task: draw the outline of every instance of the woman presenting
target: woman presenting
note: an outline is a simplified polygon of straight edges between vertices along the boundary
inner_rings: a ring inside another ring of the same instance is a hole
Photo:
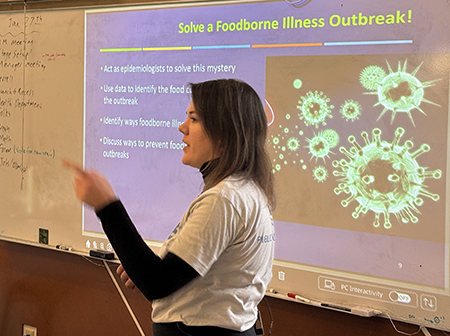
[[[137,231],[120,200],[107,180],[97,172],[84,170],[73,163],[65,161],[65,165],[74,171],[74,191],[80,200],[93,207],[101,221],[104,230],[122,264],[116,271],[129,288],[137,287],[152,304],[153,331],[155,336],[190,335],[256,336],[254,325],[257,318],[257,308],[271,279],[274,250],[274,229],[271,211],[274,206],[273,175],[265,145],[267,129],[267,121],[262,103],[256,92],[247,84],[239,80],[222,79],[191,84],[191,101],[186,113],[186,120],[179,128],[185,144],[182,163],[198,169],[202,175],[204,184],[203,192],[192,202],[178,225],[156,255],[146,244]]]

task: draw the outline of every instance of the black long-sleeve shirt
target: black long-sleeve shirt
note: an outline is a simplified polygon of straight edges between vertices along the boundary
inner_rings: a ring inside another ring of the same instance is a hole
[[[103,229],[107,236],[129,277],[148,300],[152,300],[162,298],[171,294],[191,281],[200,274],[187,263],[176,255],[170,252],[162,259],[153,252],[144,241],[138,232],[121,201],[118,199],[97,212],[97,216],[101,219]],[[203,164],[200,170],[203,181],[214,168],[215,164],[215,160]]]
[[[122,203],[118,200],[108,205],[96,213],[102,223],[103,229],[106,234],[126,272],[130,278],[148,300],[158,299],[169,295],[185,285],[199,275],[190,265],[174,254],[169,253],[162,259],[153,252],[144,241],[136,229]]]

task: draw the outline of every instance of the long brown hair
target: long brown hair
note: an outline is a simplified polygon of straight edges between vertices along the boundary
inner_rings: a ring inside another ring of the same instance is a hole
[[[214,155],[219,157],[211,162],[210,172],[205,180],[204,190],[211,188],[225,178],[233,174],[237,175],[244,179],[253,180],[262,190],[265,194],[271,207],[275,208],[275,200],[272,167],[266,150],[267,118],[261,100],[255,90],[245,82],[233,79],[220,79],[197,83],[190,83],[192,100],[197,114],[201,121],[207,135],[213,143]]]

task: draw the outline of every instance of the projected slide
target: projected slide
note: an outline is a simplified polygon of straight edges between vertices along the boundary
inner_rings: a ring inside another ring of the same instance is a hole
[[[271,156],[277,191],[276,228],[276,258],[290,264],[363,277],[439,289],[446,288],[447,261],[446,237],[448,230],[446,216],[450,54],[441,47],[441,39],[427,39],[426,20],[419,14],[421,5],[406,1],[396,2],[396,6],[360,7],[359,0],[325,6],[319,2],[264,1],[244,4],[213,4],[192,6],[86,12],[86,29],[85,166],[101,171],[109,178],[144,239],[156,242],[164,241],[175,227],[192,200],[201,192],[202,182],[198,170],[182,165],[182,135],[177,128],[183,121],[190,98],[187,84],[216,78],[237,78],[246,81],[256,89],[264,103],[269,122],[268,148]],[[101,234],[101,226],[92,211],[85,210],[82,229],[87,238]]]
[[[311,246],[292,243],[289,248],[280,247],[283,258],[318,265],[440,287],[444,287],[445,250],[445,204],[446,194],[445,173],[447,162],[445,144],[447,140],[449,73],[450,55],[377,54],[371,55],[309,56],[267,57],[266,97],[275,112],[275,119],[270,128],[269,148],[273,161],[273,170],[279,185],[277,219],[286,223],[278,227],[290,227],[285,238],[314,235],[322,250],[339,251],[346,245],[353,248],[338,257],[310,256]],[[413,272],[405,271],[420,260],[424,263]],[[389,250],[393,243],[397,249],[382,257],[382,251]],[[294,225],[300,217],[304,226]],[[299,246],[296,254],[292,252],[292,246]],[[340,238],[336,244],[336,229]],[[354,243],[363,238],[364,243]],[[282,228],[276,233],[284,234]],[[437,58],[440,66],[435,66]]]

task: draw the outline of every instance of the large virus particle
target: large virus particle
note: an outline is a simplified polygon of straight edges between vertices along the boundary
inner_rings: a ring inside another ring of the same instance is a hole
[[[395,136],[392,143],[381,141],[381,129],[375,128],[372,132],[372,142],[366,132],[361,133],[366,145],[362,146],[356,141],[355,136],[349,136],[348,141],[353,145],[349,150],[340,146],[340,152],[346,155],[350,161],[344,159],[332,161],[333,167],[342,169],[333,171],[333,175],[339,177],[338,187],[334,189],[335,194],[345,193],[351,195],[340,202],[343,207],[347,207],[355,199],[359,204],[351,216],[357,219],[361,213],[365,215],[369,210],[375,213],[375,220],[373,224],[377,228],[380,224],[380,215],[384,214],[384,228],[388,229],[392,227],[389,214],[394,214],[398,220],[404,223],[411,222],[415,223],[419,221],[414,213],[420,214],[418,207],[424,203],[422,196],[428,197],[435,201],[439,200],[439,195],[428,192],[424,184],[426,178],[439,179],[442,174],[441,170],[427,171],[425,167],[421,167],[417,161],[417,157],[430,149],[429,144],[423,144],[414,152],[408,152],[413,146],[412,141],[408,140],[402,145],[398,144],[405,131],[400,127],[395,130]]]
[[[299,118],[303,120],[306,126],[313,125],[317,128],[319,127],[319,124],[326,125],[325,118],[332,118],[331,110],[335,107],[332,105],[328,105],[329,101],[330,101],[328,97],[321,92],[314,92],[310,91],[298,101],[299,105],[297,107],[300,111]]]
[[[383,105],[383,109],[377,120],[378,121],[388,110],[392,111],[391,124],[393,123],[396,113],[400,112],[407,113],[413,125],[415,126],[414,121],[411,114],[411,110],[416,109],[425,115],[425,113],[420,107],[421,102],[425,102],[434,105],[441,106],[424,98],[424,90],[426,87],[433,86],[433,84],[440,79],[425,82],[423,83],[418,79],[415,76],[421,67],[422,63],[411,73],[406,73],[407,63],[407,59],[406,59],[402,68],[400,61],[398,64],[398,68],[395,73],[387,61],[386,62],[389,70],[389,74],[383,78],[377,86],[376,92],[367,92],[367,94],[374,94],[378,95],[378,102],[373,106]]]
[[[328,175],[328,170],[323,166],[319,166],[321,165],[317,166],[313,169],[313,176],[315,181],[322,183],[327,179]]]
[[[386,75],[384,69],[379,66],[374,65],[370,65],[370,66],[365,67],[362,71],[360,75],[360,82],[364,88],[368,89],[369,90],[376,90],[378,86]]]
[[[311,160],[314,156],[316,163],[318,158],[322,158],[325,163],[325,157],[329,157],[328,153],[332,153],[330,150],[331,147],[329,141],[324,137],[322,132],[320,132],[312,138],[310,139],[306,138],[308,145],[306,148],[309,148],[309,154],[311,154]]]

